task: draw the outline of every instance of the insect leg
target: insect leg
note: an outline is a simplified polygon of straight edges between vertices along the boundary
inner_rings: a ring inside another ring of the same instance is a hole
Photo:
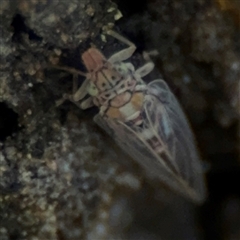
[[[92,97],[87,98],[87,99],[82,102],[78,102],[73,99],[73,95],[69,94],[64,94],[62,98],[56,101],[56,106],[60,106],[62,104],[67,100],[68,100],[75,104],[78,108],[83,109],[83,110],[91,107],[95,105],[92,102]]]
[[[79,89],[76,91],[75,92],[73,95],[73,100],[76,102],[82,99],[86,96],[88,92],[87,93],[87,89],[89,85],[89,79],[85,79],[85,80]]]
[[[79,75],[84,76],[86,77],[86,73],[83,72],[74,68],[69,67],[55,66],[51,66],[51,68],[53,68],[65,71],[70,73]]]
[[[145,64],[141,67],[136,70],[136,74],[138,74],[142,77],[146,76],[148,74],[152,71],[154,67],[154,63],[153,62],[149,62]]]
[[[86,79],[85,80],[79,89],[77,89],[77,77],[76,72],[73,76],[73,94],[64,94],[62,98],[56,101],[56,105],[59,106],[65,102],[67,100],[69,100],[79,107],[79,108],[84,109],[88,108],[86,105],[85,100],[83,103],[79,103],[77,102],[84,98],[87,94],[87,88],[90,80]]]
[[[56,105],[58,106],[62,104],[63,104],[64,101],[68,99],[68,100],[73,101],[74,96],[77,95],[78,98],[79,94],[79,91],[80,89],[77,90],[77,75],[85,76],[86,78],[86,73],[85,73],[74,68],[58,66],[50,66],[53,68],[69,72],[73,74],[73,95],[67,94],[64,95],[63,98],[60,99],[56,101]],[[86,94],[84,96],[80,95],[81,98],[79,100],[83,98]],[[75,102],[75,99],[74,100]]]
[[[81,102],[80,107],[80,108],[84,110],[94,106],[93,102],[92,97],[90,97],[85,100]]]
[[[157,50],[152,50],[150,51],[143,51],[143,56],[144,60],[146,60],[148,62],[152,61],[150,56],[158,56],[159,54]]]
[[[113,63],[117,62],[121,62],[131,57],[134,52],[136,49],[136,48],[135,44],[130,41],[116,32],[111,30],[107,30],[106,33],[111,36],[128,45],[129,47],[118,52],[112,55],[108,60],[109,62]]]
[[[69,99],[69,94],[64,94],[62,98],[55,101],[55,103],[57,107],[61,105],[67,100]]]
[[[136,73],[140,75],[142,77],[143,77],[150,73],[153,69],[155,65],[154,64],[150,57],[151,56],[156,56],[158,55],[158,51],[157,50],[153,50],[148,52],[144,51],[143,53],[143,57],[147,62],[147,63],[138,69],[137,68]]]
[[[73,74],[73,80],[72,93],[75,94],[77,92],[78,88],[78,79],[76,74]]]

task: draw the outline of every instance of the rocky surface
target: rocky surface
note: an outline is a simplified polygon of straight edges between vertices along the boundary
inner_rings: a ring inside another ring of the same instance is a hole
[[[136,5],[129,1],[91,0],[72,0],[68,1],[46,0],[39,1],[31,0],[10,1],[2,0],[0,11],[1,18],[0,57],[0,188],[1,214],[0,239],[18,239],[149,239],[233,239],[239,236],[239,218],[233,214],[239,210],[239,189],[235,185],[239,180],[239,145],[240,132],[238,128],[240,109],[239,101],[240,95],[240,33],[237,15],[240,11],[237,1],[232,0],[224,1],[163,1],[157,0],[141,1]],[[81,61],[81,53],[92,43],[109,56],[124,46],[115,40],[102,34],[101,30],[104,25],[112,26],[136,44],[138,49],[132,60],[135,65],[143,63],[141,51],[157,49],[160,55],[154,59],[157,68],[146,81],[158,78],[164,78],[180,101],[189,118],[196,136],[201,154],[209,169],[207,176],[210,197],[202,208],[194,206],[155,183],[149,182],[126,154],[122,153],[107,135],[95,125],[92,119],[97,109],[82,111],[68,101],[57,108],[55,103],[64,93],[72,91],[72,74],[52,68],[52,65],[70,66],[85,71]]]

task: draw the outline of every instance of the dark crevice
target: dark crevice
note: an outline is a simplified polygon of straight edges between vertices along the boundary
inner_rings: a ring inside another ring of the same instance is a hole
[[[125,15],[123,16],[129,16],[137,13],[141,13],[145,11],[146,11],[147,5],[147,0],[140,0],[136,3],[135,1],[121,0],[114,0],[114,2],[118,5],[118,9]]]
[[[208,240],[212,239],[221,240],[223,236],[225,232],[221,225],[227,223],[223,219],[221,214],[224,204],[228,199],[232,200],[239,199],[240,195],[240,189],[236,187],[236,183],[240,183],[240,168],[237,163],[231,165],[233,166],[227,167],[223,162],[222,167],[218,167],[218,170],[213,170],[209,172],[207,176],[209,193],[209,197],[207,202],[201,210],[201,217],[202,225],[205,231],[205,237],[204,239]],[[224,160],[235,158],[230,155],[226,155],[220,157],[226,159]],[[238,209],[234,209],[235,212]]]
[[[34,31],[25,25],[25,23],[24,19],[20,14],[16,14],[14,18],[13,19],[11,26],[13,27],[14,31],[13,38],[12,36],[13,41],[19,41],[21,38],[21,33],[25,33],[29,35],[29,39],[35,41],[42,41],[42,38],[35,33],[34,32]]]
[[[18,121],[18,114],[8,107],[6,103],[0,103],[0,110],[1,114],[0,121],[0,141],[4,141],[7,137],[12,135],[12,134],[17,132],[19,130]]]

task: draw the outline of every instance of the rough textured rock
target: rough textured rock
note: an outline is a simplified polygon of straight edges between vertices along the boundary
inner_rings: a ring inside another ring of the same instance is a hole
[[[89,0],[60,1],[56,0],[27,0],[13,1],[2,0],[1,3],[0,42],[0,186],[1,216],[0,239],[162,239],[222,239],[230,239],[238,234],[239,219],[233,213],[239,211],[240,192],[236,185],[239,180],[239,146],[240,132],[238,128],[240,112],[240,58],[239,23],[236,17],[240,12],[239,4],[235,0],[197,1],[162,1],[158,0],[140,1],[137,5],[131,1]],[[157,49],[160,55],[155,59],[156,69],[145,81],[163,77],[166,80],[184,107],[193,127],[201,153],[210,170],[207,175],[209,190],[209,199],[202,208],[197,208],[156,183],[149,182],[126,154],[122,153],[109,137],[96,126],[92,120],[97,110],[82,111],[68,101],[58,108],[54,102],[72,89],[72,75],[66,72],[51,68],[52,65],[70,66],[85,71],[80,59],[82,52],[93,43],[108,56],[122,48],[122,44],[111,38],[101,34],[101,28],[106,25],[113,26],[137,45],[138,49],[132,60],[135,65],[143,64],[141,51]],[[120,20],[116,21],[121,15],[119,9],[124,14]]]

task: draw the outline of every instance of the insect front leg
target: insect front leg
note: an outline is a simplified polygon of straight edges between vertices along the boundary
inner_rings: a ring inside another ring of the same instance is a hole
[[[93,107],[92,98],[93,97],[90,97],[85,100],[81,102],[80,100],[81,100],[88,94],[87,89],[89,85],[89,81],[87,77],[79,89],[78,87],[77,89],[77,80],[78,82],[77,76],[75,73],[73,76],[73,87],[72,94],[64,94],[62,98],[56,101],[56,105],[58,106],[60,105],[67,100],[68,100],[74,103],[78,107],[82,109],[86,109],[91,107],[92,105]]]
[[[128,45],[129,47],[118,52],[112,55],[108,60],[108,61],[112,63],[121,62],[131,57],[134,52],[135,52],[136,48],[135,44],[130,41],[116,32],[111,30],[107,30],[106,33],[111,36]]]
[[[56,105],[59,106],[65,102],[67,100],[69,100],[75,103],[76,104],[81,108],[79,104],[77,102],[86,96],[87,92],[86,89],[88,85],[88,81],[87,78],[79,89],[77,89],[77,77],[78,75],[85,76],[86,78],[87,74],[83,72],[73,68],[60,66],[52,66],[53,68],[63,70],[69,72],[73,74],[73,87],[72,94],[64,94],[62,98],[56,101]]]
[[[77,89],[77,77],[78,76],[74,75],[73,86],[73,90],[72,101],[79,107],[84,110],[94,106],[92,97],[89,97],[83,101],[79,101],[82,100],[88,93],[87,89],[88,91],[89,84],[90,82],[88,78],[86,78],[80,88]]]
[[[56,105],[59,106],[65,102],[66,100],[73,101],[71,102],[75,101],[73,99],[73,95],[77,90],[77,77],[76,73],[74,74],[73,75],[73,83],[72,90],[72,94],[69,94],[65,93],[62,98],[56,101]]]
[[[93,107],[94,105],[92,97],[90,97],[80,103],[80,108],[83,110]]]
[[[88,91],[87,91],[89,84],[90,83],[88,78],[86,78],[80,88],[76,89],[77,84],[76,81],[77,80],[76,77],[73,81],[73,99],[76,103],[77,102],[81,100],[87,95]]]

